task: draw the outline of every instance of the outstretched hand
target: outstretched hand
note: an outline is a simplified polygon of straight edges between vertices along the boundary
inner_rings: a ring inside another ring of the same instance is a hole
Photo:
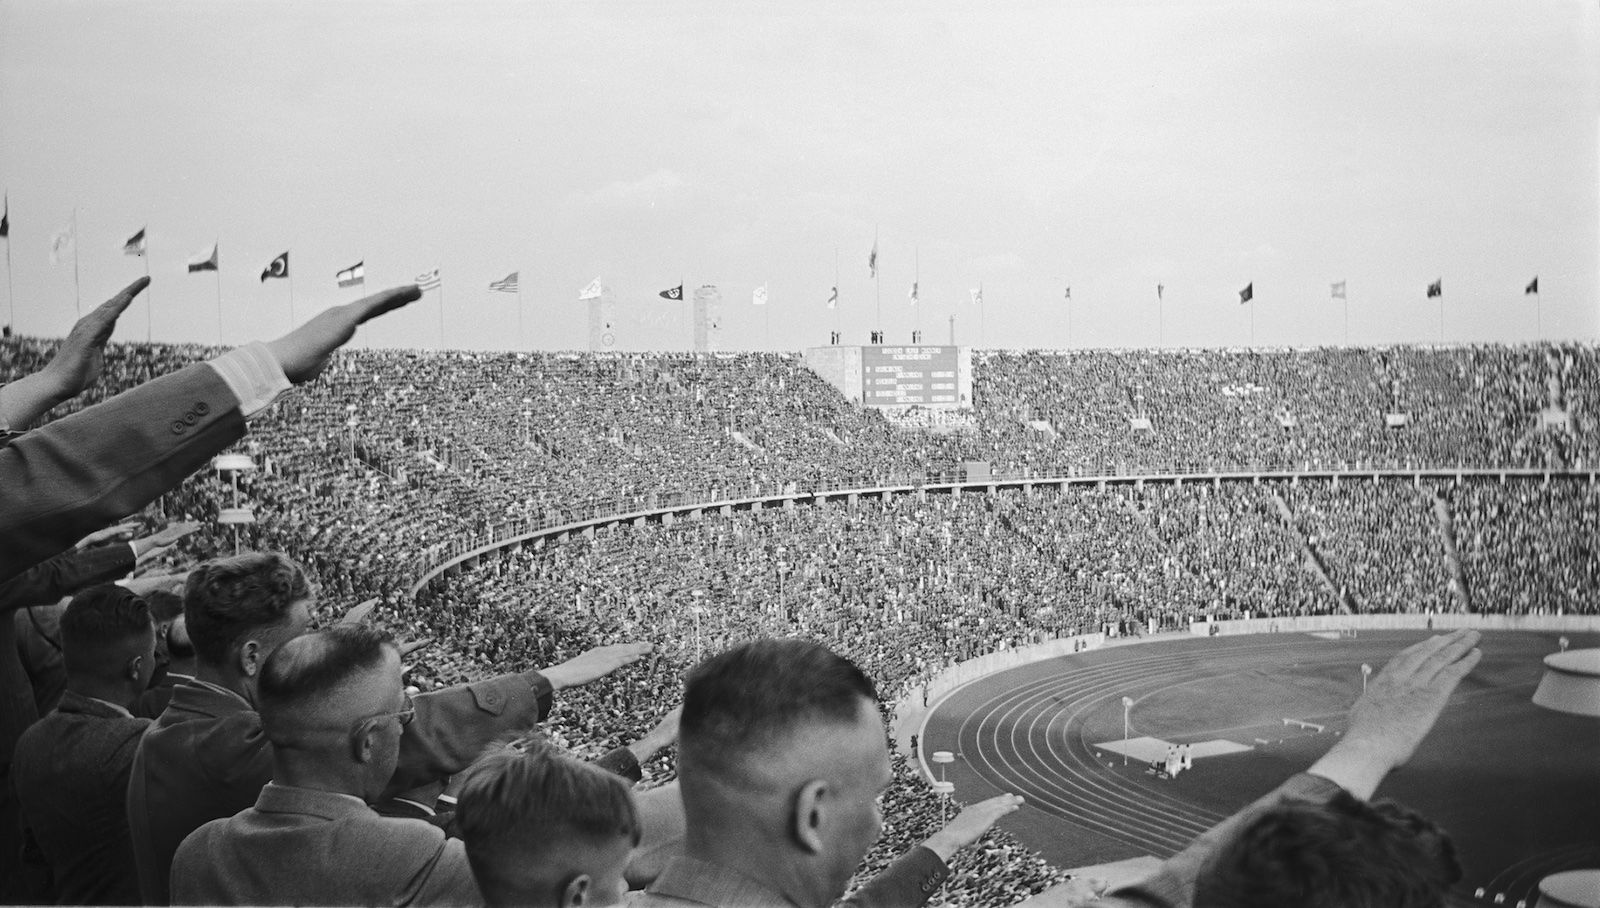
[[[332,352],[349,341],[359,325],[403,306],[420,298],[423,292],[413,284],[381,291],[351,303],[327,309],[281,338],[266,343],[290,381],[299,384],[312,380],[324,369]]]
[[[132,302],[150,283],[150,277],[140,277],[76,322],[54,356],[45,369],[59,385],[66,398],[76,397],[99,379],[104,367],[104,348],[109,341],[120,316]]]
[[[973,844],[1002,818],[1020,808],[1025,801],[1021,795],[1006,793],[967,806],[943,828],[928,839],[925,845],[947,862],[958,851]]]
[[[1481,659],[1481,651],[1475,648],[1482,634],[1465,629],[1427,639],[1407,648],[1391,660],[1370,682],[1351,710],[1348,728],[1341,740],[1308,771],[1334,781],[1359,798],[1369,799],[1386,773],[1408,761],[1435,724],[1452,692]]]
[[[621,667],[634,662],[653,651],[653,644],[645,642],[633,642],[598,647],[557,665],[540,671],[555,690],[584,685],[607,675]]]

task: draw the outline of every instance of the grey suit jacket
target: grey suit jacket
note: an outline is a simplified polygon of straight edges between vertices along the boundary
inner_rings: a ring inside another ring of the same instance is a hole
[[[183,841],[172,864],[171,886],[174,905],[478,905],[482,903],[460,840],[448,839],[440,829],[420,820],[382,817],[354,796],[268,783],[253,806],[227,819],[210,821]]]
[[[17,745],[13,770],[25,824],[31,829],[50,866],[59,901],[64,904],[136,904],[140,899],[125,808],[125,797],[130,767],[140,737],[151,720],[132,717],[107,704],[67,690],[56,710],[25,731]]]

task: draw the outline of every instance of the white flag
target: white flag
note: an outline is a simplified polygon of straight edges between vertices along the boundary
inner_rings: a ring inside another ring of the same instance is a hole
[[[908,294],[911,306],[917,305],[919,301],[919,295],[918,282],[914,281],[911,286]]]
[[[970,288],[971,302],[975,305],[981,305],[983,301],[983,292],[981,287],[979,288]]]
[[[50,256],[52,264],[58,264],[62,256],[71,251],[75,240],[75,220],[59,231],[52,239]]]
[[[763,306],[767,304],[768,300],[768,293],[767,286],[764,285],[754,290],[752,298],[752,304],[758,306]]]
[[[602,294],[602,285],[601,278],[597,276],[596,278],[580,291],[579,300],[587,300],[600,298]]]
[[[838,291],[836,286],[831,288],[830,296],[827,301],[827,308],[831,310],[836,309],[838,300]]]
[[[440,276],[440,269],[434,268],[417,276],[414,281],[421,291],[425,291],[439,288],[442,282]]]

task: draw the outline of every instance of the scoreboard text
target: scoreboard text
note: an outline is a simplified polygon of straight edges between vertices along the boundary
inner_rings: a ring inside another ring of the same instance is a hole
[[[868,406],[953,405],[958,403],[958,346],[909,346],[905,347],[862,347],[863,403]]]

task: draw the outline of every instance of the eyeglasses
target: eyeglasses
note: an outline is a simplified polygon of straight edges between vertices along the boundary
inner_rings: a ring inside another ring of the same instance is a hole
[[[366,717],[356,721],[354,728],[371,721],[392,718],[397,718],[402,729],[412,723],[416,715],[416,709],[411,696],[408,692],[404,697],[403,706],[399,711],[382,713]]]

